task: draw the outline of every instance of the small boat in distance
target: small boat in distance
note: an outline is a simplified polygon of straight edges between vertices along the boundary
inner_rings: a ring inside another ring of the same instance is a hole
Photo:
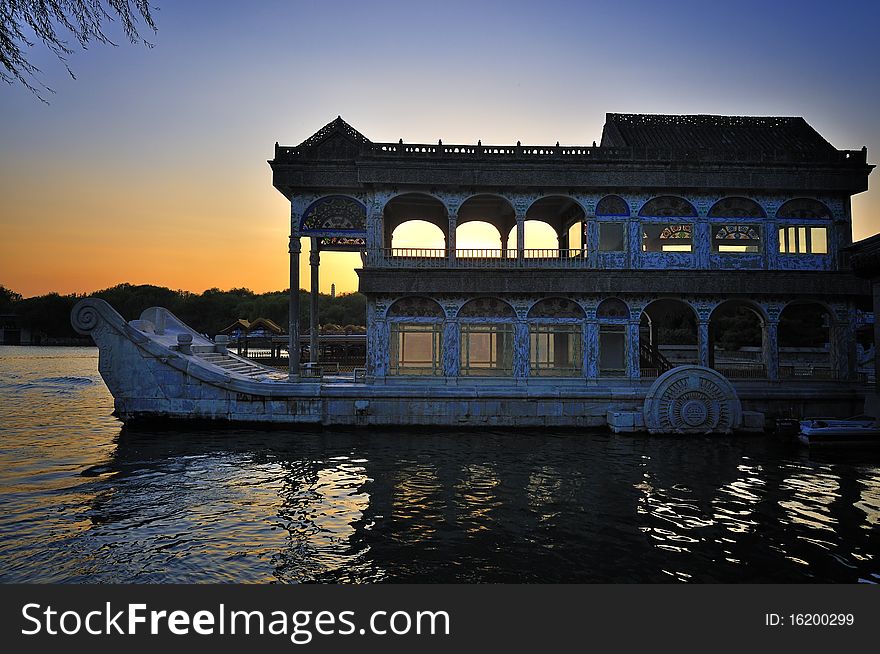
[[[827,418],[810,418],[800,422],[799,441],[808,446],[846,446],[857,445],[862,446],[869,445],[880,446],[880,426],[874,417],[861,415],[845,419]]]

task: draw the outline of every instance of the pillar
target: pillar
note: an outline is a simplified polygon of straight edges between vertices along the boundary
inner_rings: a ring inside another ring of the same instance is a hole
[[[444,322],[441,346],[442,348],[443,372],[444,376],[452,378],[457,378],[460,373],[461,351],[460,352],[461,342],[460,325],[456,320],[449,319]]]
[[[700,318],[698,322],[698,365],[705,367],[709,367],[709,349],[710,345],[709,332],[709,322],[708,318]]]
[[[593,268],[600,268],[599,237],[599,225],[593,216],[584,219],[583,228],[583,245],[588,261],[588,267]]]
[[[507,258],[508,254],[509,240],[509,234],[504,232],[502,227],[501,240],[501,258],[503,259]]]
[[[523,320],[518,320],[514,323],[513,354],[513,374],[516,379],[527,379],[529,375],[529,371],[530,341],[528,324]]]
[[[767,380],[778,380],[779,376],[778,324],[778,320],[769,319],[764,322],[762,333],[762,353],[766,372]]]
[[[836,320],[832,324],[830,331],[831,359],[832,371],[836,378],[842,380],[851,379],[855,361],[855,346],[852,327],[849,321]]]
[[[457,218],[457,213],[449,210],[448,219],[448,225],[447,240],[446,244],[447,248],[447,254],[448,262],[450,267],[455,267],[456,263],[456,240]]]
[[[596,379],[598,376],[598,324],[594,321],[588,321],[583,324],[583,374],[588,379]]]
[[[640,379],[640,319],[631,319],[628,324],[627,342],[628,348],[628,358],[627,365],[629,378],[633,380]]]
[[[300,289],[299,270],[301,246],[299,236],[291,235],[289,239],[290,269],[289,304],[289,326],[288,349],[289,354],[288,371],[290,381],[295,381],[299,379],[300,354],[299,340],[300,322]]]
[[[559,253],[560,258],[564,257],[568,257],[570,254],[569,250],[570,246],[569,238],[569,234],[568,230],[563,230],[563,232],[557,236]]]
[[[319,332],[320,328],[319,319],[318,301],[319,297],[319,267],[320,263],[319,244],[317,237],[312,237],[309,261],[311,269],[310,298],[310,354],[309,359],[311,363],[317,363],[319,358]]]
[[[524,239],[525,235],[524,230],[525,214],[516,213],[516,236],[517,260],[521,263],[524,259]]]

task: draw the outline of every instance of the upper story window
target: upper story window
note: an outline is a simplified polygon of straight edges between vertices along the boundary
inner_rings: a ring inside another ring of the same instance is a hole
[[[625,250],[624,223],[604,221],[598,223],[599,231],[599,251],[606,252],[616,252]]]
[[[658,196],[645,203],[639,212],[640,217],[659,217],[673,219],[665,222],[642,222],[642,252],[693,252],[693,224],[684,219],[697,217],[697,212],[693,205],[683,198],[675,196]]]
[[[760,227],[756,225],[730,224],[714,226],[712,230],[712,250],[720,253],[757,253],[761,251],[761,244]]]
[[[828,254],[827,228],[823,226],[797,225],[791,225],[779,228],[779,252],[786,254]]]
[[[693,252],[693,224],[689,223],[655,224],[648,224],[642,223],[643,232],[642,247],[643,252]]]

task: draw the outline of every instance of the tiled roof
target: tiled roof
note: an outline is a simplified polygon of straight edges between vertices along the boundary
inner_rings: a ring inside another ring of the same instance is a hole
[[[601,143],[602,147],[626,147],[645,148],[717,150],[783,151],[826,155],[836,150],[801,117],[767,117],[745,116],[625,114],[607,113]]]

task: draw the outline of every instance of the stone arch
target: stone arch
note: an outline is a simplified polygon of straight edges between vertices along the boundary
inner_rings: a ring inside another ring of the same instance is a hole
[[[680,196],[665,195],[655,197],[647,201],[640,210],[638,215],[641,217],[673,217],[678,218],[682,217],[695,218],[698,214],[693,204]]]
[[[602,300],[597,307],[596,314],[598,320],[620,319],[629,320],[631,313],[629,307],[626,302],[619,298],[615,297],[611,297]]]
[[[766,212],[756,201],[750,198],[739,196],[731,196],[720,199],[713,204],[708,213],[708,217],[713,218],[749,218],[759,219],[766,218]]]
[[[441,229],[437,224],[419,219],[413,219],[399,223],[392,231],[390,237],[390,246],[396,250],[403,248],[412,249],[445,250],[447,242],[446,230]],[[412,234],[417,231],[421,233],[416,237]],[[419,252],[419,256],[426,256],[425,252]]]
[[[445,312],[439,303],[431,298],[423,296],[406,296],[395,301],[387,310],[386,315],[389,319],[398,318],[435,318],[441,320],[445,318]]]
[[[508,248],[507,235],[511,227],[516,224],[516,213],[513,205],[509,199],[499,194],[487,193],[477,193],[469,196],[463,200],[458,209],[457,216],[457,227],[460,228],[466,224],[478,222],[492,225],[498,233],[498,245],[491,248],[503,250]],[[456,237],[456,248],[468,250],[467,246],[463,248]],[[471,246],[471,248],[480,250],[485,249],[484,245]],[[474,226],[467,231],[479,231]]]
[[[446,205],[436,196],[423,192],[407,192],[398,194],[387,200],[382,209],[382,223],[385,247],[391,247],[392,235],[396,228],[404,223],[416,220],[425,221],[438,227],[444,235],[444,241],[448,243],[449,220]]]
[[[528,313],[528,319],[583,319],[585,315],[582,307],[575,302],[567,298],[561,297],[550,297],[539,300],[531,307]]]
[[[587,213],[582,204],[576,199],[564,194],[553,194],[540,197],[532,202],[526,211],[524,227],[524,245],[526,249],[545,248],[549,245],[542,243],[530,243],[534,238],[534,231],[537,224],[546,224],[552,229],[555,236],[555,242],[548,246],[554,249],[558,248],[562,250],[583,250],[583,226]]]
[[[662,297],[655,299],[646,305],[640,315],[640,361],[643,376],[659,375],[665,371],[679,365],[694,364],[699,361],[699,314],[693,305],[681,298]]]
[[[300,223],[300,230],[302,234],[331,235],[338,233],[342,235],[354,233],[366,233],[366,207],[362,202],[348,195],[327,195],[314,201],[304,210]]]
[[[795,198],[787,201],[779,207],[776,213],[776,218],[793,219],[828,219],[832,218],[832,213],[828,206],[820,201],[812,198]]]
[[[479,318],[508,319],[515,319],[516,315],[514,308],[507,302],[496,297],[490,296],[485,296],[472,299],[465,303],[459,310],[457,316],[460,318]]]
[[[768,347],[766,329],[768,318],[765,309],[752,300],[742,298],[726,299],[714,307],[709,315],[708,330],[708,367],[721,371],[727,378],[764,378],[767,374],[766,348]]]
[[[825,302],[809,299],[789,301],[780,311],[778,332],[779,364],[780,377],[794,378],[803,377],[827,378],[832,376],[832,354],[834,334],[834,312]]]
[[[442,335],[445,312],[438,302],[425,296],[406,296],[395,301],[387,310],[388,328],[389,375],[405,375],[434,376],[443,374]]]
[[[596,205],[595,216],[630,216],[630,208],[627,202],[621,197],[617,195],[607,195],[600,199]]]

